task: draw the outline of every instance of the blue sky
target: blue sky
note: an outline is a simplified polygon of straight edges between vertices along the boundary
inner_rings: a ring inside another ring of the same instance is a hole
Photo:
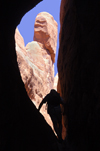
[[[20,32],[24,39],[25,45],[29,42],[33,41],[34,27],[34,25],[35,19],[38,13],[45,11],[51,14],[57,22],[58,24],[58,33],[57,46],[56,55],[54,67],[55,73],[56,76],[57,70],[57,59],[58,55],[59,41],[60,24],[60,6],[61,0],[44,0],[41,2],[34,8],[27,13],[25,14],[20,23],[18,26],[18,28]]]

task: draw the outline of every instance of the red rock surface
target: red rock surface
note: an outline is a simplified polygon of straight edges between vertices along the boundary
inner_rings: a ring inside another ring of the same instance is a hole
[[[17,27],[16,29],[15,33],[16,32],[15,36],[15,40],[17,44],[17,46],[19,46],[21,49],[22,51],[24,49],[25,51],[25,47],[24,40],[19,31]],[[17,48],[17,49],[18,49],[19,48]]]
[[[33,41],[27,44],[25,48],[24,43],[24,41],[18,30],[19,29],[16,29],[15,36],[16,45],[17,59],[21,75],[23,81],[28,95],[37,108],[44,97],[49,93],[51,89],[55,87],[55,90],[57,86],[58,85],[54,83],[54,64],[56,49],[57,39],[57,23],[56,22],[51,15],[45,12],[46,13],[40,13],[41,15],[40,20],[41,22],[41,18],[44,17],[48,23],[47,25],[43,25],[43,28],[48,28],[48,33],[50,37],[49,41],[50,45],[49,45],[48,50],[45,46],[44,48],[44,44],[47,46],[45,36],[48,34],[44,35],[44,37],[45,41],[41,41],[43,40],[42,35],[39,38],[38,35],[41,34],[40,28],[39,31],[37,26],[38,33],[35,28],[34,32],[36,33],[34,33],[35,37],[37,37],[41,40],[35,41]],[[44,116],[46,120],[49,124],[53,128],[51,119],[47,113],[47,110],[46,105],[43,105],[43,106],[40,111]],[[55,36],[56,36],[56,38],[54,39],[53,40],[54,44],[52,48],[53,54],[53,61],[52,59],[52,55],[50,52],[49,48],[52,43],[52,37]],[[37,17],[39,23],[39,14],[36,18],[35,25],[36,27]],[[54,33],[54,35],[52,33],[53,31]],[[52,22],[49,21],[51,20]],[[50,32],[49,30],[50,28]]]
[[[46,12],[42,12],[38,14],[35,21],[34,30],[34,41],[36,41],[42,43],[44,48],[48,50],[50,52],[51,56],[53,62],[55,62],[55,57],[57,42],[57,23],[54,19],[52,15]]]
[[[100,15],[99,11],[100,5],[100,0],[93,1],[95,0],[88,1],[90,0],[83,1],[77,0],[61,0],[60,21],[61,26],[60,33],[60,41],[58,59],[59,88],[59,90],[65,102],[64,113],[65,117],[64,121],[63,121],[67,130],[67,138],[68,146],[69,150],[78,151],[90,150],[94,150],[99,151],[100,149],[100,121],[99,123],[100,115],[100,37],[100,20],[99,22]]]

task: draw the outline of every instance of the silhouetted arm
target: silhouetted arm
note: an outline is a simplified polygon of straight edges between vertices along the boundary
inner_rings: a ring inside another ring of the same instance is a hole
[[[48,95],[50,94],[46,95],[45,97],[40,104],[38,108],[39,112],[41,108],[44,103],[49,102],[47,101],[48,99]]]

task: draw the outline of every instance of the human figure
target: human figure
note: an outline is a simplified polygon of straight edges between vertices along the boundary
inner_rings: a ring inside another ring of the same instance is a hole
[[[62,98],[60,97],[59,93],[58,93],[53,89],[52,89],[49,94],[47,94],[40,104],[38,110],[40,110],[40,108],[41,108],[43,104],[47,102],[48,107],[47,110],[47,111],[51,118],[54,126],[55,131],[58,137],[59,142],[62,142],[62,115],[61,111],[60,104],[63,104],[64,103]]]

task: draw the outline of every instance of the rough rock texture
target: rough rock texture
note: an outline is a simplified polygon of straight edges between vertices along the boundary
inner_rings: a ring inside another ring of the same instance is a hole
[[[17,28],[16,29],[15,36],[16,46],[17,58],[18,64],[23,82],[24,82],[27,93],[29,97],[38,109],[38,107],[39,105],[42,100],[50,91],[54,86],[54,65],[51,58],[51,54],[47,50],[43,48],[43,44],[35,41],[33,41],[27,44],[25,48],[24,43],[23,41],[19,42],[19,40],[22,40],[22,37]],[[46,105],[43,105],[42,109],[41,110],[42,115],[43,115],[48,123],[52,128],[53,130],[53,125],[51,119],[47,113],[47,110]],[[55,89],[56,89],[57,84],[56,82]],[[58,39],[55,39],[55,44],[57,40]]]
[[[100,0],[93,1],[95,0],[81,0],[83,1],[77,0],[62,0],[61,5],[60,19],[61,23],[60,40],[60,45],[58,59],[58,70],[60,85],[62,96],[66,104],[64,109],[65,113],[63,114],[67,115],[66,121],[68,120],[68,124],[66,123],[66,128],[68,125],[67,133],[67,150],[72,151],[88,151],[93,150],[100,151],[100,37],[100,16],[99,12],[100,8]]]
[[[33,79],[34,82],[33,87],[35,88],[33,88],[35,92],[38,96],[42,98],[48,93],[49,93],[50,89],[54,88],[53,87],[54,81],[54,65],[51,59],[51,55],[50,54],[47,50],[42,47],[42,43],[40,46],[38,42],[34,41],[32,42],[27,44],[26,49],[27,55],[30,61],[33,66],[33,74],[34,78]],[[31,97],[31,99],[38,100],[36,99]]]
[[[29,98],[23,84],[18,67],[16,54],[15,49],[15,43],[14,38],[15,30],[20,21],[24,14],[36,5],[41,0],[24,0],[18,1],[20,0],[9,1],[5,0],[1,0],[0,3],[0,36],[0,80],[0,133],[0,151],[26,151],[24,150],[33,151],[31,150],[47,151],[54,150],[52,151],[58,150],[57,147],[56,143],[57,141],[55,136],[52,130],[48,124],[45,121],[42,115],[38,112],[36,108]]]
[[[24,42],[22,37],[19,32],[17,28],[16,30],[15,35],[16,46],[17,58],[18,64],[23,82],[24,82],[27,93],[29,97],[38,109],[38,107],[39,105],[42,100],[50,91],[50,90],[54,88],[54,66],[53,62],[56,59],[55,58],[56,49],[57,39],[57,24],[56,22],[50,14],[46,12],[42,12],[39,14],[37,15],[34,27],[35,26],[37,25],[37,19],[38,17],[38,22],[37,31],[39,32],[36,32],[36,27],[34,30],[34,37],[35,37],[39,38],[37,40],[39,41],[33,41],[27,44],[25,48],[24,43]],[[47,113],[47,109],[46,105],[43,105],[42,109],[40,110],[42,114],[45,118],[48,123],[52,128],[53,130],[53,125],[51,119]],[[42,34],[40,29],[41,25],[41,18],[44,18],[47,22],[48,20],[48,24],[42,24],[42,28],[48,28],[48,31],[43,31],[46,32],[47,32],[44,36],[45,41],[43,41],[43,39]],[[52,62],[52,54],[49,52],[51,52],[48,46],[48,50],[44,45],[45,44],[46,46],[47,40],[48,40],[51,45],[52,43],[52,38],[54,44],[52,48],[53,54],[53,60]],[[56,90],[57,88],[57,81],[56,79],[55,88]],[[49,32],[49,39],[46,39],[46,37]],[[53,35],[52,33],[51,31],[53,31]],[[55,40],[54,38],[55,35]]]
[[[36,18],[34,28],[34,41],[36,41],[42,43],[44,48],[48,50],[50,52],[51,56],[53,62],[55,62],[55,57],[57,42],[56,43],[57,35],[57,23],[54,19],[53,16],[46,12],[41,12],[43,13],[39,13]]]
[[[17,44],[17,46],[19,46],[20,49],[25,51],[25,47],[24,40],[19,31],[17,27],[15,33],[16,33],[15,36],[15,40]],[[18,49],[19,48],[17,48],[17,49]]]

